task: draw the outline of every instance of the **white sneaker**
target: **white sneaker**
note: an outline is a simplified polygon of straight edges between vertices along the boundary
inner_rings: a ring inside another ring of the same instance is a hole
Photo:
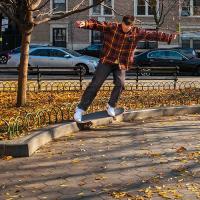
[[[81,122],[82,120],[82,115],[83,115],[85,111],[77,107],[76,107],[74,115],[74,120],[78,122]]]
[[[115,108],[110,106],[108,103],[107,107],[107,111],[108,115],[114,117],[115,115]]]

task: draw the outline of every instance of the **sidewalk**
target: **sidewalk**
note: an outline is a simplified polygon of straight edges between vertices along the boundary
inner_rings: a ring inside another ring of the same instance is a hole
[[[118,199],[141,200],[151,199],[153,200],[172,199],[195,200],[200,199],[200,115],[190,115],[179,117],[166,117],[159,119],[153,119],[128,123],[117,123],[113,124],[108,127],[97,127],[92,130],[77,133],[68,137],[62,138],[46,145],[30,158],[22,158],[12,159],[8,161],[0,159],[0,200],[12,199],[37,200],[41,199],[54,200],[73,200],[77,199],[90,200],[109,200]]]

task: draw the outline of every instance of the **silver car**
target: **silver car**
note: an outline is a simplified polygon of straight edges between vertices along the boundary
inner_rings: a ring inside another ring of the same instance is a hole
[[[75,51],[64,48],[56,47],[39,47],[35,48],[31,48],[29,52],[29,66],[34,67],[38,66],[43,67],[56,67],[65,67],[82,66],[82,73],[85,74],[90,73],[94,73],[98,64],[99,60],[98,58],[83,55],[76,52]],[[20,53],[16,53],[18,54],[12,54],[10,59],[8,61],[7,66],[10,67],[18,67],[20,63]]]

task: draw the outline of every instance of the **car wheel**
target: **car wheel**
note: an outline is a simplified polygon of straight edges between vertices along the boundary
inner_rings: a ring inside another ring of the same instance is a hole
[[[2,55],[1,57],[0,55],[0,64],[6,64],[8,60],[6,56]]]
[[[89,71],[88,66],[87,66],[84,64],[79,64],[75,66],[80,67],[81,67],[81,71],[83,76],[89,73]],[[80,71],[78,70],[76,70],[78,75],[80,74]]]

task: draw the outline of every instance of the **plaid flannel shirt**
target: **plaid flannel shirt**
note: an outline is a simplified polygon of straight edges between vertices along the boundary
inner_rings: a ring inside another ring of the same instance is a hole
[[[104,64],[113,64],[117,62],[119,65],[120,69],[124,69],[127,70],[131,67],[133,67],[134,57],[134,51],[139,40],[150,40],[166,42],[167,42],[169,45],[172,39],[172,34],[168,34],[161,32],[154,31],[150,31],[136,27],[133,26],[131,30],[127,33],[123,32],[122,28],[122,24],[115,23],[111,22],[100,22],[93,19],[89,19],[91,20],[86,20],[85,26],[80,28],[93,30],[100,31],[104,33],[103,38],[103,46],[102,53],[100,59],[100,61]]]

